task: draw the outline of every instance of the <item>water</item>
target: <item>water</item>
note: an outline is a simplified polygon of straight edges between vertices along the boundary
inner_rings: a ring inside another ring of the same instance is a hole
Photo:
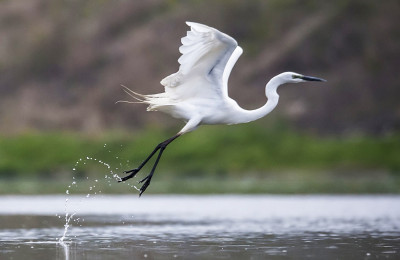
[[[157,196],[145,195],[139,199],[136,194],[131,196],[109,196],[99,195],[88,198],[84,195],[67,195],[68,203],[65,196],[0,196],[0,259],[211,259],[400,259],[400,196],[244,196],[236,195],[214,196]],[[66,220],[65,209],[71,218],[63,242],[59,242],[65,231]]]

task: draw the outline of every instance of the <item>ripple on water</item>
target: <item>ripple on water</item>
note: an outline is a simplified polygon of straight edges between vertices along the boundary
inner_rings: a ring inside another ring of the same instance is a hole
[[[143,258],[145,253],[150,258],[171,258],[175,255],[182,258],[188,258],[194,251],[200,258],[205,256],[226,257],[240,259],[252,257],[260,258],[266,255],[277,256],[290,259],[297,256],[320,258],[335,258],[346,259],[370,257],[395,257],[400,251],[400,214],[396,206],[400,201],[399,197],[383,197],[311,196],[150,196],[139,199],[135,196],[97,196],[82,203],[74,217],[80,222],[70,221],[68,232],[69,241],[62,241],[68,248],[68,254],[79,256],[90,255],[91,257],[116,258],[132,257]],[[66,250],[54,245],[63,244],[56,240],[65,230],[65,219],[54,216],[56,211],[61,216],[64,211],[65,196],[19,197],[0,198],[0,241],[2,245],[0,252],[9,258],[22,259],[21,255],[29,255],[42,254],[43,259],[48,259],[55,255],[54,250],[59,250],[61,257]],[[312,210],[323,205],[334,205],[335,209],[319,210]],[[374,212],[367,214],[365,208],[374,208]],[[78,197],[69,195],[69,201]],[[330,214],[335,210],[342,213]]]

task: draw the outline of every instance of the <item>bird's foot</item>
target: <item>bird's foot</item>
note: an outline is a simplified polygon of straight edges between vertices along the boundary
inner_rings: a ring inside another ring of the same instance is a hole
[[[145,177],[145,178],[140,181],[139,182],[139,183],[143,183],[144,181],[144,183],[140,189],[140,191],[139,198],[143,193],[146,190],[150,184],[152,178],[152,174],[149,174],[149,175]]]
[[[122,182],[134,177],[139,171],[140,169],[138,168],[136,168],[131,170],[125,171],[123,172],[126,174],[130,173],[130,174],[120,179],[118,182]]]

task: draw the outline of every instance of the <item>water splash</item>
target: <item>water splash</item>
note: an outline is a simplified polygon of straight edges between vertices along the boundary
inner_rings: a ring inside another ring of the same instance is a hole
[[[64,226],[64,231],[63,236],[57,241],[61,244],[65,244],[64,241],[64,240],[66,237],[67,232],[69,227],[70,227],[70,222],[73,217],[76,213],[76,212],[70,215],[69,214],[67,211],[65,215],[65,220],[66,222]],[[67,204],[67,199],[66,202]]]
[[[64,241],[66,237],[68,230],[69,226],[70,228],[70,223],[73,217],[76,213],[76,212],[70,215],[69,214],[67,211],[67,205],[68,199],[66,199],[65,202],[65,217],[64,232],[61,238],[58,239],[58,245],[60,245],[62,247],[64,252],[65,260],[69,260],[70,251],[69,249],[69,245]]]
[[[68,187],[65,192],[67,197],[65,201],[65,220],[64,229],[62,237],[58,239],[58,244],[64,248],[66,259],[69,259],[69,246],[66,242],[68,230],[72,226],[72,222],[82,227],[82,222],[84,222],[84,219],[79,217],[75,218],[84,200],[92,199],[98,194],[103,192],[98,188],[96,188],[96,184],[99,183],[99,179],[94,179],[95,184],[88,186],[88,193],[81,198],[78,203],[79,207],[74,212],[70,213],[68,209],[69,198],[70,194],[73,194],[74,188],[78,188],[78,184],[75,178],[76,177],[72,177],[72,182]],[[87,156],[77,160],[73,168],[72,167],[73,172],[76,172],[79,166],[85,165],[89,162],[93,162],[97,163],[106,168],[108,172],[105,176],[104,181],[105,179],[110,187],[116,181],[120,181],[121,177],[113,171],[118,171],[119,168],[117,167],[112,168],[110,164],[96,158]],[[140,191],[134,184],[124,183],[135,190]],[[107,144],[104,144],[103,148],[107,148]],[[118,166],[123,167],[121,161]],[[85,178],[89,181],[89,176]],[[118,155],[115,159],[119,159]],[[129,164],[129,161],[125,162]],[[62,216],[57,216],[60,218]]]

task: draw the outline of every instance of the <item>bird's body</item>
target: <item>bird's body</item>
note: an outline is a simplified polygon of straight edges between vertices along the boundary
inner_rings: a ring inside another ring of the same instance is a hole
[[[151,95],[141,95],[125,87],[126,92],[140,103],[148,104],[148,111],[160,111],[185,121],[186,125],[173,137],[159,144],[154,150],[138,168],[126,172],[131,174],[125,177],[121,181],[131,178],[141,169],[156,152],[160,150],[158,157],[149,175],[140,182],[145,182],[140,190],[140,196],[149,185],[155,169],[162,154],[167,145],[181,135],[194,130],[200,125],[207,124],[234,124],[245,123],[256,120],[270,113],[278,105],[279,96],[276,91],[279,85],[286,83],[294,83],[306,81],[324,81],[320,79],[291,72],[284,72],[271,79],[266,86],[265,91],[267,101],[265,105],[257,109],[251,110],[246,110],[240,107],[237,102],[228,96],[228,79],[234,65],[242,53],[242,49],[233,38],[213,28],[198,23],[186,22],[192,28],[181,41],[182,45],[179,49],[182,55],[178,60],[180,66],[177,72],[163,79],[160,83],[165,87],[165,92]]]

